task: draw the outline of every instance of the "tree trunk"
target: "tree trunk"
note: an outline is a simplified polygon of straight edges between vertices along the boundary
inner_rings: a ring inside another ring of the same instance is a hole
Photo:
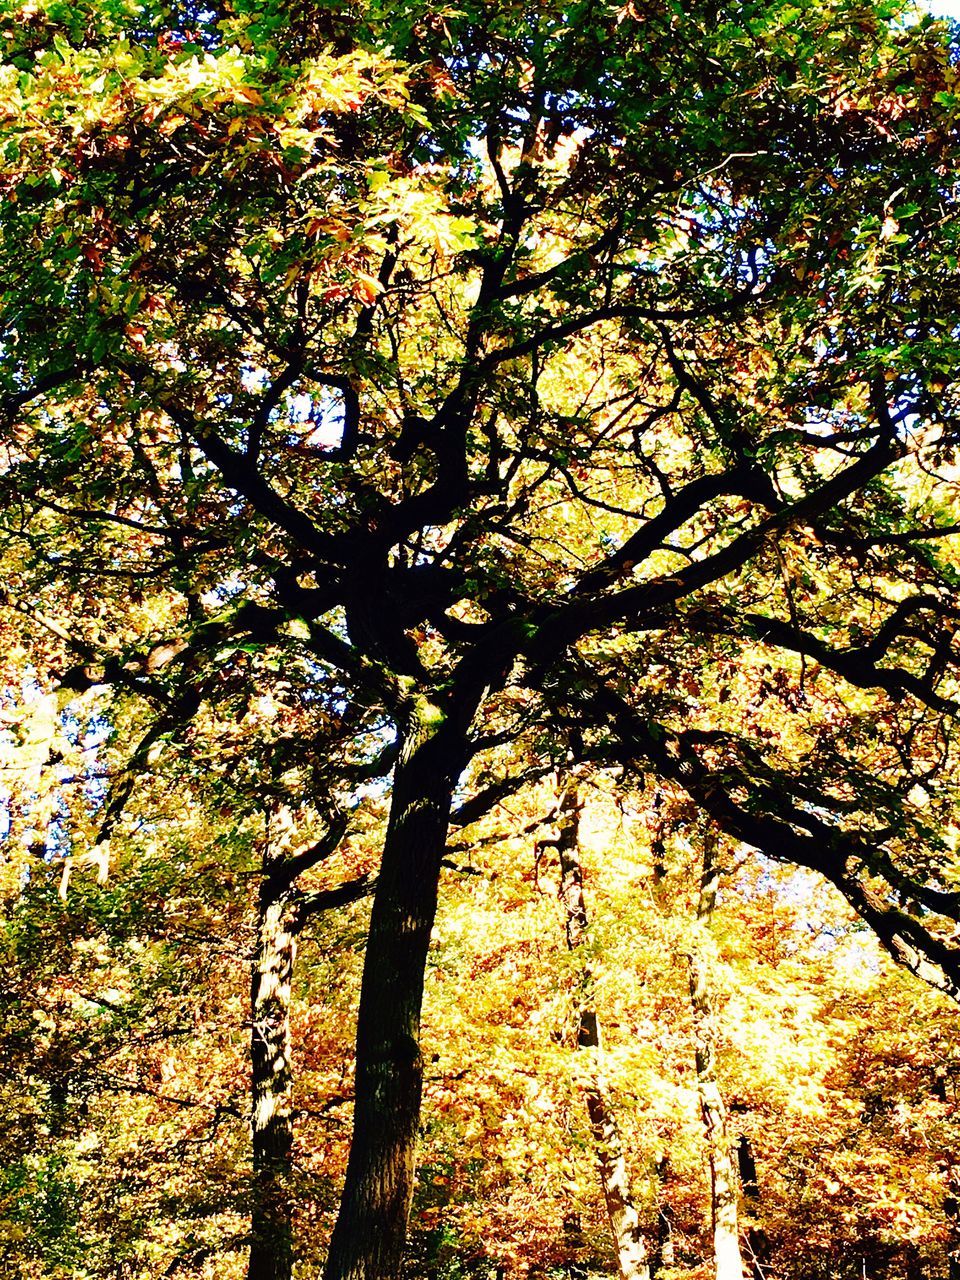
[[[251,993],[251,1026],[253,1189],[248,1280],[291,1280],[294,1263],[293,1233],[289,1177],[293,1137],[290,1020],[291,985],[300,917],[292,892],[267,877],[261,891],[258,924],[258,947],[252,970]]]
[[[715,836],[711,828],[704,834],[703,869],[697,912],[697,938],[689,956],[689,982],[694,1024],[695,1054],[701,1112],[707,1139],[711,1178],[711,1199],[716,1280],[744,1280],[744,1269],[739,1240],[738,1203],[738,1172],[734,1160],[728,1131],[726,1110],[716,1077],[714,1013],[709,985],[705,935],[710,927],[716,896],[718,873],[714,858]]]
[[[454,786],[465,759],[465,728],[455,728],[426,696],[411,700],[409,722],[395,770],[390,814],[369,930],[358,1013],[355,1104],[352,1141],[344,1189],[324,1272],[325,1280],[394,1280],[400,1265],[414,1185],[415,1154],[422,1089],[422,1062],[419,1043],[425,964],[436,908],[440,873]]]
[[[654,1270],[654,1274],[663,1269],[672,1269],[675,1264],[675,1252],[673,1234],[673,1216],[667,1193],[670,1174],[670,1164],[668,1155],[663,1154],[657,1162],[658,1204],[658,1240],[656,1266]]]
[[[621,1138],[600,1071],[600,1031],[598,1018],[589,998],[590,972],[584,969],[578,1033],[578,1048],[590,1054],[590,1065],[585,1086],[585,1099],[596,1151],[601,1184],[616,1251],[621,1280],[651,1280],[648,1253],[638,1213],[632,1200]],[[560,803],[558,846],[561,875],[561,895],[566,915],[566,936],[569,949],[573,951],[581,945],[588,924],[583,889],[583,882],[579,851],[579,826],[581,806],[576,782],[568,780]]]
[[[756,1220],[760,1205],[760,1189],[755,1159],[749,1138],[745,1135],[740,1135],[736,1150],[740,1182],[748,1213],[748,1223],[745,1235],[751,1280],[765,1280],[770,1254],[769,1242],[766,1233]]]
[[[741,1184],[745,1197],[750,1201],[758,1202],[760,1194],[756,1163],[749,1138],[745,1135],[740,1135],[737,1146],[737,1160]]]

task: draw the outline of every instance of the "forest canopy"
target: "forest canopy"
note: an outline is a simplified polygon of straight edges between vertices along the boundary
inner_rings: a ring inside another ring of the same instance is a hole
[[[542,1275],[805,1280],[828,1276],[952,1280],[960,1273],[956,999],[960,999],[958,396],[958,71],[953,27],[898,2],[548,3],[172,5],[125,0],[3,0],[0,117],[0,784],[4,809],[0,1253],[11,1276],[369,1280]]]

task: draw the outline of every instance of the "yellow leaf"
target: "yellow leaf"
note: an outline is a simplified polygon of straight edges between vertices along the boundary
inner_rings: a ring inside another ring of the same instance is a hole
[[[355,293],[370,305],[382,290],[379,281],[362,271],[357,271],[355,278]]]

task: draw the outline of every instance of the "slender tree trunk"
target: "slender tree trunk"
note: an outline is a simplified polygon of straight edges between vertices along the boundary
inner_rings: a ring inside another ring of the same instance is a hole
[[[436,910],[439,879],[455,782],[465,759],[465,728],[453,726],[432,701],[424,697],[411,700],[409,721],[395,770],[390,814],[370,924],[358,1014],[354,1127],[344,1189],[324,1273],[325,1280],[395,1280],[401,1260],[414,1185],[415,1154],[422,1090],[420,1023],[426,958]]]
[[[710,989],[705,935],[709,929],[715,904],[718,874],[714,858],[715,836],[711,828],[704,835],[703,868],[697,911],[697,940],[689,956],[689,980],[694,1026],[696,1064],[701,1111],[707,1139],[711,1177],[711,1198],[716,1280],[744,1280],[744,1266],[739,1243],[738,1201],[738,1173],[734,1160],[728,1131],[726,1110],[716,1075],[715,1063],[716,1059],[714,1013]]]
[[[600,1031],[598,1018],[589,996],[590,974],[586,969],[583,975],[583,993],[579,1014],[578,1047],[592,1056],[585,1089],[585,1099],[596,1151],[601,1184],[617,1255],[621,1280],[651,1280],[648,1253],[638,1213],[632,1201],[620,1134],[599,1067]],[[581,945],[588,923],[584,897],[579,845],[580,799],[575,781],[567,780],[560,806],[558,845],[561,875],[561,895],[566,915],[566,936],[569,949],[574,951]]]
[[[294,1250],[289,1178],[293,1138],[290,1008],[291,987],[300,915],[293,893],[266,877],[261,891],[258,921],[258,946],[252,969],[251,994],[251,1026],[253,1185],[251,1245],[247,1280],[289,1280],[293,1274]]]
[[[336,851],[347,825],[341,815],[331,819],[322,837],[292,853],[272,845],[269,815],[257,920],[257,944],[251,971],[251,1128],[253,1163],[250,1253],[246,1280],[292,1280],[296,1253],[293,1231],[291,1182],[293,1135],[291,1036],[290,1023],[291,991],[299,935],[312,916],[367,896],[372,886],[369,876],[361,876],[331,889],[303,893],[297,879]]]
[[[740,1182],[748,1212],[748,1223],[745,1235],[751,1280],[765,1280],[770,1254],[769,1242],[766,1233],[756,1220],[760,1205],[760,1189],[755,1159],[749,1138],[745,1135],[740,1135],[736,1150]]]
[[[670,1172],[669,1155],[663,1154],[657,1162],[657,1177],[659,1196],[658,1219],[658,1242],[655,1275],[659,1270],[675,1267],[675,1255],[672,1211],[667,1194]]]
[[[756,1164],[751,1143],[745,1135],[740,1135],[737,1146],[737,1160],[741,1184],[745,1196],[749,1201],[758,1202],[760,1195]]]

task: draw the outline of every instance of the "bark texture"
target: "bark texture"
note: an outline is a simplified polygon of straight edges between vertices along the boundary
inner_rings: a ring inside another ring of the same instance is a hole
[[[600,1030],[598,1017],[590,999],[590,974],[586,969],[583,974],[583,991],[579,1013],[578,1047],[590,1055],[590,1069],[586,1072],[585,1099],[596,1151],[601,1184],[617,1257],[621,1280],[650,1280],[649,1256],[640,1218],[630,1194],[629,1180],[621,1137],[600,1070]],[[579,839],[581,803],[576,782],[571,779],[566,782],[560,803],[558,846],[561,876],[561,897],[564,905],[567,943],[570,950],[575,950],[582,944],[588,923],[584,894]]]
[[[426,697],[412,698],[403,743],[395,770],[391,808],[370,924],[358,1014],[354,1129],[344,1189],[324,1273],[325,1280],[393,1280],[399,1271],[412,1197],[422,1084],[420,1022],[426,958],[437,905],[438,886],[455,781],[465,758],[465,729],[451,725],[438,705]]]
[[[740,1247],[738,1209],[738,1172],[734,1159],[728,1130],[726,1109],[716,1075],[715,1018],[709,980],[709,971],[706,940],[715,904],[718,878],[715,856],[715,837],[711,829],[704,836],[703,869],[697,911],[696,940],[689,955],[689,985],[693,1016],[696,1065],[701,1112],[707,1141],[711,1179],[711,1200],[716,1280],[744,1280],[744,1266]]]
[[[332,889],[303,893],[298,879],[336,851],[347,826],[342,815],[333,816],[322,837],[291,853],[271,838],[271,818],[268,814],[257,922],[257,942],[251,970],[251,1129],[253,1164],[250,1249],[247,1280],[290,1280],[294,1273],[296,1253],[293,1225],[291,1177],[294,1125],[290,1019],[292,986],[298,937],[312,916],[368,895],[374,883],[365,875]],[[279,825],[290,833],[294,824],[289,812],[281,810]]]
[[[291,1280],[294,1266],[293,1226],[289,1180],[293,1134],[290,1010],[291,985],[301,918],[294,896],[267,877],[261,893],[258,926],[258,946],[252,970],[251,993],[251,1025],[253,1189],[248,1280]]]

